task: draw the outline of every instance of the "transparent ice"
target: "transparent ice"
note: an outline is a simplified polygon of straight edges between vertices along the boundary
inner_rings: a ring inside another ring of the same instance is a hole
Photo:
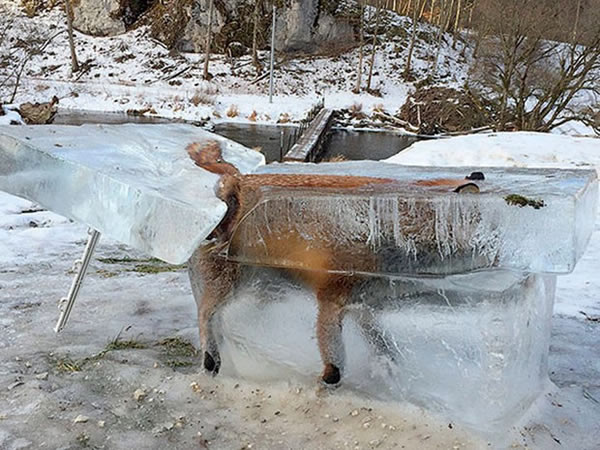
[[[490,436],[513,425],[548,385],[547,360],[556,276],[529,274],[500,270],[439,278],[365,278],[355,286],[343,323],[343,336],[346,358],[341,389],[351,389],[384,401],[406,401],[434,412],[452,422],[461,423]],[[217,319],[223,374],[262,381],[295,380],[313,384],[317,382],[322,367],[315,336],[317,305],[315,295],[286,273],[272,269],[245,266],[243,280],[234,296],[220,312]],[[192,283],[202,283],[196,278]]]
[[[227,250],[228,257],[243,264],[241,282],[217,319],[224,373],[260,380],[300,379],[315,383],[322,368],[315,336],[317,309],[316,294],[302,285],[289,269],[309,269],[305,260],[267,244],[273,236],[301,236],[308,245],[332,250],[331,271],[348,275],[356,279],[343,322],[343,338],[346,357],[342,385],[384,400],[409,401],[492,437],[514,425],[548,386],[547,364],[556,275],[571,272],[585,249],[593,229],[597,206],[598,188],[596,171],[485,169],[485,181],[477,181],[480,194],[456,194],[452,185],[431,186],[418,181],[438,179],[460,181],[478,168],[419,168],[367,162],[311,165],[271,165],[258,168],[259,173],[311,173],[372,176],[395,179],[393,184],[349,191],[345,190],[263,188],[257,206],[241,221]],[[196,297],[201,298],[202,280],[192,269],[192,283]],[[508,200],[510,195],[532,203],[522,206]]]
[[[46,208],[89,226],[114,239],[171,263],[183,263],[224,216],[227,207],[214,195],[218,177],[195,166],[185,151],[188,144],[209,139],[220,141],[225,158],[239,168],[242,173],[250,172],[265,162],[262,155],[239,144],[190,125],[135,125],[33,126],[0,126],[0,190],[37,202]]]
[[[314,247],[324,246],[340,254],[352,253],[355,257],[337,258],[333,270],[345,273],[364,273],[372,275],[432,275],[460,273],[494,267],[538,273],[570,273],[583,252],[593,230],[598,194],[596,171],[538,169],[485,169],[485,181],[476,181],[481,193],[460,195],[454,192],[455,185],[449,182],[466,183],[465,177],[476,168],[423,168],[364,161],[326,164],[274,164],[259,168],[258,173],[311,173],[366,176],[392,179],[393,183],[358,189],[305,189],[263,188],[261,200],[239,225],[228,253],[229,258],[245,263],[307,269],[287,254],[274,254],[271,247],[263,245],[267,235],[287,236],[291,233],[301,236]],[[535,206],[521,206],[510,201],[511,196],[534,202]],[[442,185],[429,186],[427,181],[444,180]]]

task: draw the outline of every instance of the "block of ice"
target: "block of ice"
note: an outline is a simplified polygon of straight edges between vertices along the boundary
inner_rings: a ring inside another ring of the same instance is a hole
[[[343,320],[343,339],[346,355],[343,386],[386,401],[407,401],[439,414],[450,421],[464,424],[486,435],[501,432],[513,426],[548,385],[547,363],[551,321],[556,276],[529,274],[499,270],[442,277],[363,278],[354,288]],[[317,304],[314,294],[285,272],[272,269],[243,266],[242,282],[233,297],[219,313],[216,322],[224,374],[263,381],[296,379],[311,384],[319,377],[321,366],[315,335]],[[202,282],[196,277],[191,284]]]
[[[158,125],[122,125],[42,126],[0,126],[0,189],[38,203],[46,208],[89,226],[116,240],[172,263],[183,263],[222,219],[227,206],[217,198],[214,192],[218,177],[195,166],[186,153],[186,146],[190,143],[209,139],[219,141],[225,158],[243,173],[251,172],[265,161],[262,155],[241,145],[193,126],[180,124]]]
[[[530,169],[485,169],[485,180],[477,182],[481,193],[460,195],[454,192],[454,182],[468,182],[464,177],[476,169],[410,167],[365,161],[328,164],[275,164],[259,168],[258,173],[357,175],[391,179],[391,183],[356,189],[262,188],[260,201],[238,226],[228,250],[227,258],[244,263],[311,270],[311,262],[281,248],[297,235],[308,248],[326,248],[338,256],[328,264],[331,271],[381,276],[453,274],[491,268],[500,268],[539,273],[569,273],[582,254],[592,233],[597,207],[598,187],[596,171],[590,170]]]

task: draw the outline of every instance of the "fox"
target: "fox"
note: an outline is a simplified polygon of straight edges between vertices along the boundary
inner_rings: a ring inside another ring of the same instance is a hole
[[[190,143],[186,148],[187,153],[196,166],[220,176],[215,195],[227,205],[225,216],[190,260],[189,270],[191,279],[197,276],[202,279],[203,286],[201,295],[196,295],[202,366],[209,374],[216,375],[220,371],[221,360],[214,328],[214,317],[231,295],[241,276],[241,264],[224,258],[221,251],[227,246],[243,246],[247,244],[234,237],[235,229],[242,219],[260,201],[260,189],[265,187],[357,190],[376,190],[378,186],[388,186],[396,183],[395,179],[359,176],[296,174],[243,174],[232,164],[224,160],[219,142],[214,140]],[[280,231],[274,226],[265,234],[263,245],[267,247],[271,255],[285,255],[287,260],[293,260],[295,269],[284,269],[314,292],[317,304],[316,336],[322,364],[320,379],[325,385],[334,386],[340,383],[344,368],[345,356],[342,338],[342,323],[351,292],[359,277],[334,272],[335,262],[346,257],[361,261],[362,270],[368,272],[375,268],[375,257],[365,248],[333,248],[326,242],[316,242],[312,236],[309,243],[307,237],[289,230]],[[479,191],[478,185],[469,181],[482,179],[483,175],[475,171],[464,180],[452,180],[448,179],[423,181],[422,185],[450,188],[459,193],[471,193]]]

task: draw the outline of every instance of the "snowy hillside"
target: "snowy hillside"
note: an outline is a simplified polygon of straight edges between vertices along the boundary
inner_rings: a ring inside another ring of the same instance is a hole
[[[10,55],[6,65],[0,64],[0,80],[4,79],[24,57],[34,36],[38,47],[50,40],[43,53],[35,56],[25,65],[15,102],[47,101],[55,95],[60,99],[60,107],[79,110],[108,111],[138,110],[150,115],[198,120],[254,121],[268,123],[299,119],[324,96],[327,108],[348,108],[355,104],[361,105],[364,113],[371,114],[374,107],[394,114],[405,101],[414,84],[403,81],[402,75],[408,47],[410,19],[390,12],[383,19],[386,41],[378,46],[370,91],[377,95],[366,93],[354,94],[359,53],[358,49],[338,56],[301,56],[293,58],[278,54],[275,75],[275,96],[273,104],[268,103],[268,76],[265,72],[258,78],[249,56],[231,60],[223,55],[214,55],[209,69],[214,78],[209,82],[202,79],[202,54],[171,52],[150,37],[145,27],[114,37],[92,37],[75,32],[75,40],[79,59],[86,70],[71,77],[70,72],[70,59],[64,14],[58,7],[31,20],[19,9],[17,0],[0,0],[0,8],[10,25],[5,37],[0,42],[0,54]],[[442,44],[437,71],[440,79],[450,86],[461,86],[465,79],[469,54],[460,41],[453,50],[451,38],[447,37]],[[431,66],[431,52],[425,40],[434,41],[434,27],[420,23],[413,61],[415,79],[422,78],[425,68]],[[369,69],[371,39],[368,28],[362,79],[365,87]],[[373,22],[374,8],[368,7],[364,13],[369,24]],[[0,99],[8,97],[9,86],[0,87]],[[268,63],[268,51],[260,54],[263,63]]]

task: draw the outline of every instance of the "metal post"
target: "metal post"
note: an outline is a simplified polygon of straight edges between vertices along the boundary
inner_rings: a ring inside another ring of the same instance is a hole
[[[276,7],[274,3],[273,6],[272,30],[271,44],[270,67],[270,72],[269,95],[269,103],[272,103],[273,93],[273,87],[274,79],[273,81],[274,65],[275,39],[276,15]]]
[[[76,298],[79,292],[81,285],[100,235],[98,231],[90,229],[88,232],[90,236],[86,245],[82,259],[76,275],[73,281],[67,297],[60,300],[59,304],[60,316],[54,330],[57,333],[63,330],[68,320]]]

